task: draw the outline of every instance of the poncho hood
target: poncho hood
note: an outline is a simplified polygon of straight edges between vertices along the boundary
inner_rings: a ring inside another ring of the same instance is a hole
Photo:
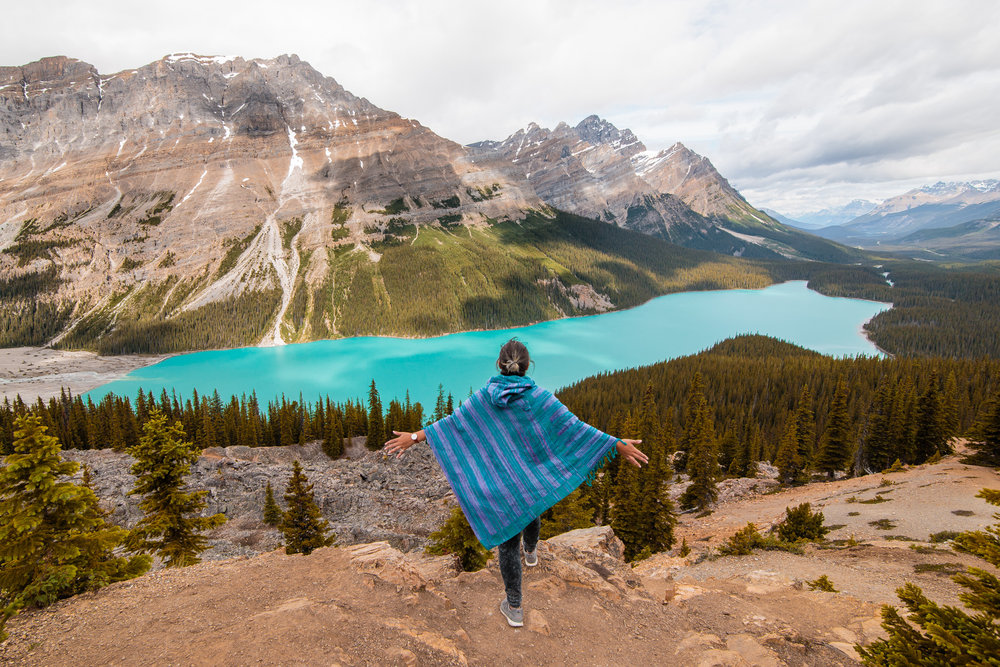
[[[522,397],[524,393],[534,388],[536,384],[530,377],[497,375],[491,378],[486,387],[491,403],[499,408],[506,408]]]

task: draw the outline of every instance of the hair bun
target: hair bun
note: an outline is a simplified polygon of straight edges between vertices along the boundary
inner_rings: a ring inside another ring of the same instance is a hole
[[[504,362],[505,369],[509,372],[517,372],[520,370],[520,366],[517,360],[511,359]]]

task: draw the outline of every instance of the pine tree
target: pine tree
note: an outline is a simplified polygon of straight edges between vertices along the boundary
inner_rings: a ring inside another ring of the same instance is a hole
[[[640,470],[631,464],[619,462],[616,475],[613,481],[611,516],[611,525],[615,535],[624,543],[626,560],[631,560],[643,549],[643,541],[646,535],[641,514],[641,487]],[[638,430],[632,415],[628,414],[623,423],[621,431],[623,437],[630,439],[638,439]]]
[[[327,536],[328,522],[322,518],[322,514],[314,499],[313,489],[297,460],[293,464],[292,476],[285,491],[284,497],[288,509],[284,514],[279,526],[284,536],[286,545],[285,550],[287,554],[301,553],[307,555],[317,548],[328,546],[334,542],[335,538],[333,534]]]
[[[815,440],[815,417],[812,407],[812,396],[807,385],[801,392],[795,413],[796,438],[798,447],[798,453],[803,469],[808,468],[814,456]]]
[[[283,513],[276,501],[274,497],[273,490],[270,482],[268,482],[266,488],[265,504],[263,510],[263,522],[268,525],[273,526],[278,526],[282,520]]]
[[[324,452],[329,458],[334,459],[338,458],[343,454],[344,448],[344,427],[339,410],[333,409],[328,397],[327,401],[326,420],[322,448]]]
[[[932,371],[927,389],[917,399],[914,434],[913,438],[915,462],[922,463],[935,454],[946,454],[950,449],[947,440],[938,376],[936,371]]]
[[[127,530],[107,523],[94,493],[87,487],[74,484],[65,479],[76,472],[77,463],[62,461],[59,440],[47,434],[38,416],[22,416],[15,420],[13,451],[0,469],[0,602],[0,640],[4,637],[3,624],[23,607],[46,605],[58,599],[140,575],[150,568],[151,558],[143,555],[127,558],[114,555],[113,551],[127,536]]]
[[[687,468],[690,478],[690,484],[680,498],[681,508],[704,510],[717,498],[716,480],[719,471],[716,439],[712,422],[712,416],[703,392],[700,374],[696,373],[691,385],[688,402],[690,412],[685,438],[688,454]]]
[[[816,469],[826,473],[832,480],[835,472],[844,469],[853,456],[854,445],[851,435],[850,423],[847,408],[847,388],[845,380],[841,378],[838,382],[831,405],[816,462]]]
[[[440,555],[449,554],[455,555],[464,571],[470,572],[482,569],[493,554],[484,548],[479,541],[459,506],[454,506],[449,517],[441,527],[430,535],[431,543],[426,549],[428,553]]]
[[[374,380],[370,384],[369,397],[368,428],[365,446],[372,451],[378,451],[384,446],[386,433],[384,423],[382,403]]]
[[[1000,653],[1000,580],[993,574],[980,568],[969,568],[966,573],[952,578],[967,591],[958,596],[975,615],[971,615],[953,606],[941,606],[926,597],[918,586],[908,582],[896,592],[909,613],[909,618],[905,618],[893,607],[886,605],[882,608],[882,626],[888,633],[887,639],[875,641],[866,647],[856,647],[866,665],[995,665]],[[982,531],[961,533],[953,542],[953,548],[976,556],[1000,568],[1000,522]],[[1000,505],[1000,490],[983,489],[978,495],[993,505]],[[1000,521],[1000,513],[994,513],[994,518]]]
[[[779,481],[784,484],[800,484],[805,481],[804,468],[799,451],[799,440],[797,436],[797,427],[795,419],[788,419],[785,430],[779,443],[774,463],[778,470]]]
[[[594,510],[588,504],[580,489],[576,489],[544,513],[541,518],[540,539],[546,539],[562,533],[581,528],[587,528],[593,526]]]
[[[969,444],[977,450],[976,458],[989,465],[1000,466],[1000,387],[998,387],[997,392],[986,406],[981,416],[972,430],[972,435],[975,441]]]
[[[887,469],[898,456],[897,452],[891,440],[892,407],[894,402],[894,397],[888,385],[887,379],[883,376],[878,383],[871,403],[866,413],[861,440],[858,445],[853,472],[858,475]]]
[[[207,548],[207,538],[201,533],[221,525],[226,519],[223,513],[204,518],[197,515],[206,505],[205,498],[207,491],[185,491],[185,479],[198,456],[198,450],[188,441],[179,421],[171,426],[156,406],[150,412],[149,420],[143,425],[143,435],[129,452],[136,460],[131,469],[137,479],[130,495],[141,495],[139,506],[144,515],[133,529],[129,542],[136,550],[156,554],[163,558],[166,567],[180,567],[200,562],[198,555]]]
[[[959,411],[959,394],[956,376],[953,370],[949,372],[946,379],[942,395],[941,407],[942,409],[942,421],[944,426],[946,437],[952,437],[959,433],[960,424]]]
[[[443,384],[439,384],[438,392],[435,404],[435,409],[432,417],[432,421],[435,422],[443,419],[446,415],[445,395],[444,393]]]

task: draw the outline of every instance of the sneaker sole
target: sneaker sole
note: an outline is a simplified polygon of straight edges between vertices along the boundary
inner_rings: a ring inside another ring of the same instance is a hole
[[[502,614],[508,623],[512,627],[523,627],[523,621],[516,621],[510,618],[504,611],[502,604],[500,608]]]

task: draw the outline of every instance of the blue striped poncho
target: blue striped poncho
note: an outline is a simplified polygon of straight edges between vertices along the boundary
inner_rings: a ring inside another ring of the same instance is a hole
[[[528,377],[496,376],[467,400],[451,415],[424,428],[428,442],[478,539],[488,549],[500,544],[521,531],[536,517],[577,488],[605,459],[615,456],[617,439],[578,419],[551,392],[539,387]]]

